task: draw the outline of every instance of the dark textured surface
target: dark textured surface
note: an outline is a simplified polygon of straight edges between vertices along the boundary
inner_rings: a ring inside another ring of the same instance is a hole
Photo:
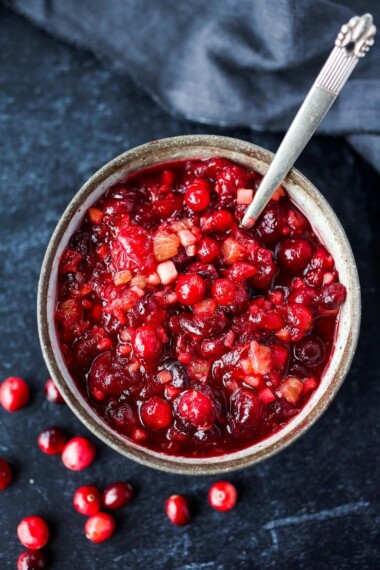
[[[47,550],[54,569],[80,568],[86,570],[155,568],[183,570],[320,569],[374,569],[379,561],[380,519],[378,475],[380,466],[378,449],[380,380],[378,361],[379,282],[379,176],[340,139],[315,138],[299,161],[299,167],[326,194],[346,228],[358,262],[363,291],[364,315],[360,345],[351,371],[336,400],[316,426],[289,449],[261,465],[229,476],[240,490],[240,502],[229,515],[210,510],[206,502],[207,489],[214,478],[194,478],[168,475],[150,470],[122,458],[95,440],[100,458],[86,471],[78,473],[68,472],[57,457],[44,456],[35,445],[39,430],[49,425],[60,425],[70,433],[88,435],[67,407],[54,406],[44,400],[43,387],[47,374],[37,339],[35,309],[37,281],[44,250],[58,218],[76,190],[94,170],[120,152],[150,139],[186,133],[211,132],[230,134],[275,149],[279,139],[276,135],[209,129],[169,117],[127,79],[118,76],[84,52],[67,47],[34,28],[19,17],[0,7],[0,159],[1,163],[0,246],[1,281],[0,378],[20,374],[30,382],[34,397],[28,408],[13,415],[0,410],[0,455],[9,459],[16,471],[16,482],[0,495],[0,569],[14,568],[18,553],[23,549],[16,538],[16,527],[21,517],[35,513],[44,516],[52,527],[52,539]],[[103,545],[91,545],[83,535],[84,517],[74,512],[71,503],[74,489],[85,482],[101,485],[124,478],[136,485],[137,499],[117,516],[119,523],[116,535]],[[174,491],[188,495],[195,514],[191,525],[181,530],[170,525],[163,512],[163,500]]]

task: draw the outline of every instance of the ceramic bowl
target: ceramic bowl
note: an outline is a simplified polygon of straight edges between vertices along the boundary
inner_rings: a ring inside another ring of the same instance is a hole
[[[294,441],[310,427],[328,407],[348,372],[357,343],[360,321],[360,290],[356,266],[349,242],[339,221],[328,203],[311,182],[296,170],[292,169],[284,184],[292,200],[310,221],[314,231],[326,246],[334,258],[341,281],[347,289],[347,299],[341,310],[334,351],[317,390],[304,407],[285,427],[263,441],[243,450],[221,456],[208,458],[184,458],[151,451],[136,444],[114,431],[96,414],[80,393],[68,371],[60,351],[54,320],[58,261],[69,239],[80,223],[87,209],[111,186],[134,172],[159,163],[169,162],[179,159],[224,157],[264,175],[273,157],[272,153],[260,147],[237,139],[205,135],[191,135],[153,141],[126,152],[105,165],[88,180],[74,197],[59,221],[47,249],[41,272],[38,294],[38,320],[40,339],[45,360],[51,375],[67,403],[87,428],[112,448],[122,454],[147,466],[166,471],[187,474],[211,474],[227,472],[259,462],[282,450]]]

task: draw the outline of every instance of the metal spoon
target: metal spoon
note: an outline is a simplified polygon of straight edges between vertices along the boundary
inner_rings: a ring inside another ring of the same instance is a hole
[[[298,157],[325,116],[360,59],[363,58],[373,44],[376,31],[371,14],[352,17],[347,24],[343,25],[335,41],[335,46],[299,110],[277,151],[272,162],[242,220],[241,225],[245,227],[252,227],[276,190],[291,169]]]

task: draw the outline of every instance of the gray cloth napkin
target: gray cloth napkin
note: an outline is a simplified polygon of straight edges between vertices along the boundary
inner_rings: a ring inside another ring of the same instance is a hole
[[[127,73],[157,101],[168,110],[196,121],[222,126],[248,127],[255,130],[282,131],[286,130],[330,51],[340,27],[356,14],[371,12],[380,27],[380,0],[349,0],[345,1],[317,0],[83,0],[8,0],[7,4],[43,28],[63,39],[89,49],[101,59],[111,61],[116,68]],[[342,135],[380,172],[380,32],[374,47],[360,63],[318,131],[330,135]]]

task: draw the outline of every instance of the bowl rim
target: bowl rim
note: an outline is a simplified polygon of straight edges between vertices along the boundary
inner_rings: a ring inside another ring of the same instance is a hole
[[[211,156],[217,156],[226,152],[237,155],[230,159],[239,162],[239,156],[253,159],[263,162],[267,168],[274,156],[272,152],[252,143],[229,137],[214,135],[183,135],[149,142],[129,150],[116,157],[104,165],[88,179],[74,196],[61,216],[49,242],[43,261],[38,285],[37,304],[37,316],[39,337],[44,358],[50,373],[67,404],[84,425],[101,440],[119,453],[144,465],[167,472],[196,475],[219,474],[243,468],[268,458],[289,445],[309,429],[328,407],[342,383],[350,367],[357,345],[360,327],[361,309],[360,286],[356,265],[349,241],[336,215],[327,201],[313,184],[295,168],[291,169],[284,183],[285,187],[295,185],[314,198],[322,213],[334,227],[336,236],[345,252],[352,294],[351,305],[351,316],[346,344],[340,359],[338,369],[326,389],[305,417],[303,423],[296,426],[270,445],[260,448],[260,442],[248,448],[251,453],[229,459],[232,454],[213,458],[212,463],[200,458],[192,463],[187,463],[185,459],[178,456],[154,453],[123,438],[110,428],[94,412],[90,413],[80,401],[79,392],[69,386],[62,373],[52,346],[48,310],[48,296],[53,270],[56,265],[57,251],[63,239],[68,234],[68,227],[74,215],[78,215],[84,202],[112,176],[119,173],[130,164],[139,163],[138,169],[131,168],[127,173],[144,169],[144,160],[161,151],[171,151],[173,156],[168,160],[177,160],[189,158],[189,151],[204,149]],[[277,432],[282,433],[291,422]],[[167,162],[158,159],[156,164]],[[155,163],[147,160],[149,166]]]

